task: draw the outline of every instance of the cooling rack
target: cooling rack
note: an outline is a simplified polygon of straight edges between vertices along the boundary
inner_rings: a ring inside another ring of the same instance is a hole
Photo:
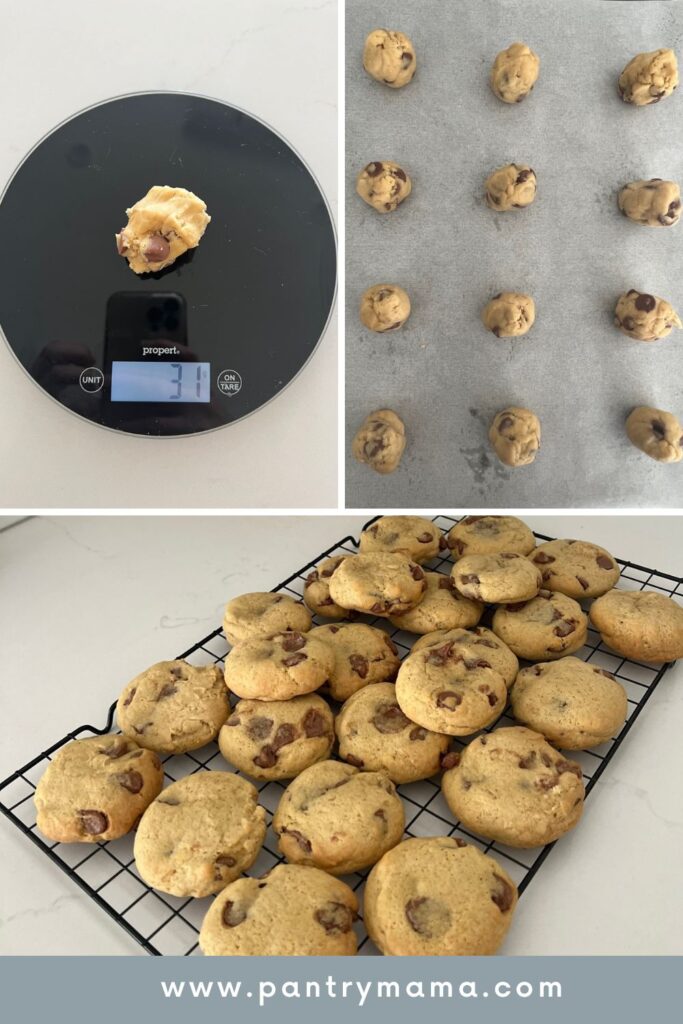
[[[37,782],[58,749],[75,739],[114,731],[114,702],[101,729],[87,724],[77,727],[0,783],[0,811],[151,955],[198,955],[198,932],[211,899],[176,898],[153,890],[142,881],[135,867],[132,836],[92,845],[53,843],[37,831],[33,796]],[[442,797],[438,780],[432,779],[397,787],[406,811],[406,835],[412,836],[459,835],[496,857],[523,893],[547,858],[554,844],[530,850],[513,849],[496,842],[487,842],[468,832],[455,820]],[[589,626],[587,644],[575,655],[611,672],[627,690],[629,716],[617,737],[593,750],[572,753],[571,758],[581,763],[587,796],[597,784],[670,665],[656,667],[619,657],[601,643],[600,636]],[[672,596],[683,597],[683,579],[617,558],[621,571],[618,586],[628,590],[651,589]],[[207,770],[230,770],[214,742],[198,751],[162,758],[166,779],[171,782],[192,773]],[[287,782],[256,782],[260,802],[267,811],[268,831],[262,851],[249,873],[257,876],[282,861],[271,826],[272,817]],[[221,663],[230,649],[220,627],[177,656],[197,665]],[[307,572],[324,558],[337,554],[354,554],[358,548],[357,540],[348,535],[272,589],[301,598]],[[416,637],[391,627],[386,620],[365,619],[388,632],[404,657]],[[360,920],[357,924],[360,954],[377,954]],[[452,563],[447,555],[434,558],[425,568],[449,573]],[[362,891],[367,871],[345,878],[355,891]],[[440,515],[433,520],[447,532],[459,519]],[[489,730],[513,722],[507,711]],[[536,533],[539,542],[552,539]],[[454,743],[463,746],[470,738]]]

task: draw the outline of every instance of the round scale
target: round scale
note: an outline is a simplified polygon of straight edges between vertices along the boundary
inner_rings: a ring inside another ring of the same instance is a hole
[[[113,99],[84,111],[56,128],[31,151],[12,178],[0,203],[0,232],[5,258],[0,283],[0,326],[14,355],[41,389],[68,409],[97,424],[139,435],[177,435],[203,432],[236,421],[263,406],[293,379],[314,351],[328,322],[335,291],[336,257],[334,230],[326,201],[307,166],[282,138],[254,117],[218,101],[180,93],[145,93]],[[187,188],[203,200],[212,219],[198,247],[161,272],[136,276],[117,252],[114,236],[127,221],[125,212],[155,184]]]

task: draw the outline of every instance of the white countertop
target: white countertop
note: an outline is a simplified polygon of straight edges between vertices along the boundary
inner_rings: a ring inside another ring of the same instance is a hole
[[[27,520],[0,532],[0,599],[4,637],[1,703],[0,779],[6,776],[82,722],[103,726],[108,706],[128,679],[155,660],[175,656],[219,625],[225,600],[247,590],[269,589],[346,534],[357,534],[363,519],[351,516],[260,518],[53,518]],[[678,893],[683,853],[683,808],[681,800],[683,712],[683,665],[669,670],[589,799],[581,825],[556,846],[523,897],[503,952],[510,954],[681,954],[683,949]],[[3,869],[0,879],[0,954],[142,954],[139,947],[10,823],[1,818]],[[551,535],[580,537],[605,545],[617,556],[683,576],[683,517],[527,517],[534,530]]]
[[[228,101],[263,119],[291,143],[315,174],[337,218],[337,0],[312,4],[307,0],[201,0],[191,5],[181,0],[122,0],[98,7],[96,18],[89,0],[40,1],[36,4],[15,4],[3,11],[3,59],[0,65],[0,110],[3,128],[0,150],[0,191],[28,150],[56,124],[90,104],[127,92],[164,89],[200,93]],[[289,387],[260,411],[227,428],[195,437],[164,439],[126,436],[94,427],[47,399],[19,367],[0,336],[0,506],[16,508],[337,507],[337,340],[335,316],[313,358]],[[11,240],[2,239],[4,256],[9,255]]]

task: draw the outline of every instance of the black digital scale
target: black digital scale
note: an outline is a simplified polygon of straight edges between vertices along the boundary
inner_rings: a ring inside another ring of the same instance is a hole
[[[5,258],[0,283],[0,326],[15,357],[43,391],[71,411],[95,423],[129,433],[168,436],[203,432],[239,420],[268,402],[296,376],[316,348],[330,316],[336,281],[336,244],[330,212],[320,188],[304,162],[280,136],[253,116],[216,100],[181,93],[145,93],[116,98],[83,111],[57,127],[32,150],[14,174],[0,202],[0,238]],[[114,236],[126,222],[126,211],[155,184],[187,188],[203,199],[212,218],[200,243],[164,271],[137,276],[117,252]]]

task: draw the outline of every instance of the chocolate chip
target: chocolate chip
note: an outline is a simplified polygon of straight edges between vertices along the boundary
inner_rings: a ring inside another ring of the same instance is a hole
[[[520,184],[526,181],[533,173],[533,171],[529,169],[523,169],[518,175],[516,180],[516,184]]]
[[[409,741],[422,741],[426,738],[427,734],[427,730],[419,726],[414,727],[409,734]]]
[[[396,656],[398,655],[398,649],[395,643],[391,639],[388,635],[384,634],[384,641],[392,653]]]
[[[383,168],[383,164],[380,162],[374,162],[367,165],[365,169],[366,173],[371,177],[376,177],[382,172]]]
[[[413,58],[412,54],[406,51],[404,51],[401,56],[402,65],[405,68],[409,67],[412,62]]]
[[[313,570],[306,578],[304,584],[304,588],[306,589],[313,583],[319,581],[319,575],[317,570]]]
[[[656,300],[652,295],[645,293],[640,293],[635,301],[635,308],[641,311],[648,312],[653,310],[656,305]]]
[[[495,707],[499,700],[496,694],[492,692],[488,692],[487,697],[488,702],[491,707]]]
[[[459,576],[460,582],[464,585],[478,585],[480,582],[480,578],[475,574],[464,574]]]
[[[461,758],[460,752],[456,751],[449,751],[441,758],[441,767],[442,771],[447,771],[459,765]]]
[[[507,912],[511,907],[514,901],[514,890],[508,881],[494,872],[494,877],[497,884],[497,888],[491,895],[492,901],[497,905],[501,912]]]
[[[604,555],[600,555],[595,558],[598,566],[606,570],[610,570],[614,568],[614,564],[611,558]]]
[[[314,708],[310,708],[306,713],[302,722],[302,727],[307,738],[319,737],[325,735],[327,731],[327,727],[325,719],[322,713]]]
[[[532,560],[536,564],[548,564],[552,563],[556,560],[554,556],[549,555],[544,552],[537,552]]]
[[[466,548],[466,544],[462,540],[455,538],[457,539],[449,539],[447,542],[450,550],[455,551],[458,556],[462,556]]]
[[[433,541],[433,536],[430,532],[425,532],[416,538],[419,543],[427,544]]]
[[[234,867],[236,864],[236,860],[232,856],[226,855],[220,855],[215,859],[215,864],[219,866]]]
[[[249,720],[246,728],[246,732],[251,739],[260,740],[267,738],[270,734],[274,723],[273,720],[264,716],[255,716]]]
[[[514,425],[514,421],[510,416],[506,416],[498,423],[498,429],[502,434],[502,431],[510,428]]]
[[[559,775],[553,775],[549,776],[540,777],[536,782],[537,787],[544,791],[547,791],[556,787],[559,783]]]
[[[347,933],[351,930],[353,922],[353,913],[347,906],[341,903],[332,901],[328,901],[324,906],[314,912],[314,918],[324,929],[327,934],[342,934]]]
[[[278,727],[271,744],[274,751],[278,751],[283,747],[290,744],[296,739],[297,733],[296,727],[292,724],[288,723],[284,723]]]
[[[133,794],[137,794],[142,790],[144,782],[142,775],[138,771],[131,770],[126,772],[115,774],[114,777],[115,781],[123,788]]]
[[[370,612],[374,614],[384,614],[388,610],[389,606],[389,602],[383,602],[379,601],[372,605]]]
[[[306,645],[306,638],[300,633],[295,631],[291,631],[283,634],[281,642],[281,646],[283,650],[289,653],[299,651]]]
[[[222,921],[225,926],[230,928],[235,927],[242,923],[246,918],[247,914],[246,909],[238,905],[233,901],[227,901],[223,909],[222,916]]]
[[[144,258],[151,263],[158,263],[163,261],[168,257],[170,250],[170,244],[166,238],[160,234],[154,234],[149,236],[145,244],[143,252]]]
[[[280,834],[291,836],[303,851],[304,853],[309,854],[312,852],[312,845],[310,842],[300,831],[283,827]]]
[[[229,719],[225,724],[230,727],[236,727],[241,723],[241,719],[236,715],[232,715]]]
[[[424,573],[420,566],[411,563],[410,568],[410,572],[412,577],[416,581],[424,580]]]
[[[458,706],[462,703],[462,697],[457,693],[453,691],[448,691],[444,690],[437,694],[436,699],[436,706],[439,708],[445,708],[450,711],[455,711]]]
[[[111,759],[118,759],[129,751],[128,742],[122,737],[117,737],[106,747],[100,748],[99,752]]]
[[[405,172],[401,168],[397,168],[392,172],[393,176],[405,182],[407,179]]]
[[[79,815],[82,827],[84,832],[89,835],[99,835],[107,831],[109,824],[107,815],[100,811],[87,809],[89,810],[79,810]]]
[[[385,824],[387,821],[386,815],[384,810],[380,808],[374,812],[373,816],[378,818],[382,820]]]
[[[167,698],[177,693],[177,687],[172,683],[166,683],[160,691],[157,696],[156,700],[159,701],[163,699]]]
[[[411,927],[415,932],[428,938],[436,938],[445,933],[450,926],[451,920],[451,914],[447,906],[439,901],[426,897],[418,897],[410,900],[406,903],[404,909],[406,917]]]
[[[632,331],[635,329],[636,325],[635,320],[630,316],[625,316],[622,321],[622,326],[626,328],[627,330]]]
[[[345,760],[350,764],[354,766],[359,768],[363,768],[364,764],[363,760],[351,754],[347,754]]]
[[[447,660],[451,657],[454,645],[454,641],[450,641],[437,648],[433,648],[428,650],[425,655],[425,663],[441,666],[446,664]]]
[[[357,654],[349,655],[349,661],[353,672],[363,679],[367,677],[369,669],[369,664],[368,659],[361,655]]]
[[[590,585],[588,581],[584,577],[577,575],[576,578],[579,583],[584,591],[588,589]]]
[[[392,702],[393,703],[386,702],[378,705],[374,715],[372,716],[371,721],[377,731],[383,734],[392,734],[400,732],[412,724],[402,711],[398,703]]]
[[[438,589],[443,589],[448,591],[453,592],[455,588],[453,581],[451,578],[445,576],[441,576],[438,583]]]
[[[515,612],[519,611],[525,607],[529,603],[526,601],[521,602],[516,602],[505,606],[506,610],[510,612]]]
[[[576,623],[570,620],[563,620],[554,628],[553,632],[555,636],[563,638],[568,636],[576,630]]]
[[[525,770],[532,768],[536,761],[536,751],[531,751],[530,753],[521,758],[518,763],[518,767]]]
[[[277,755],[271,746],[265,745],[258,754],[252,759],[254,764],[265,769],[273,767],[276,763],[278,759]]]
[[[287,667],[293,667],[301,663],[305,660],[307,660],[307,655],[301,651],[300,653],[291,654],[287,658],[283,659],[282,664]]]
[[[572,762],[565,759],[562,759],[556,762],[555,766],[559,774],[567,773],[571,773],[581,780],[582,777],[582,772],[580,767],[576,762]]]
[[[136,693],[136,688],[132,688],[128,696],[124,702],[124,707],[128,707],[132,702]]]

